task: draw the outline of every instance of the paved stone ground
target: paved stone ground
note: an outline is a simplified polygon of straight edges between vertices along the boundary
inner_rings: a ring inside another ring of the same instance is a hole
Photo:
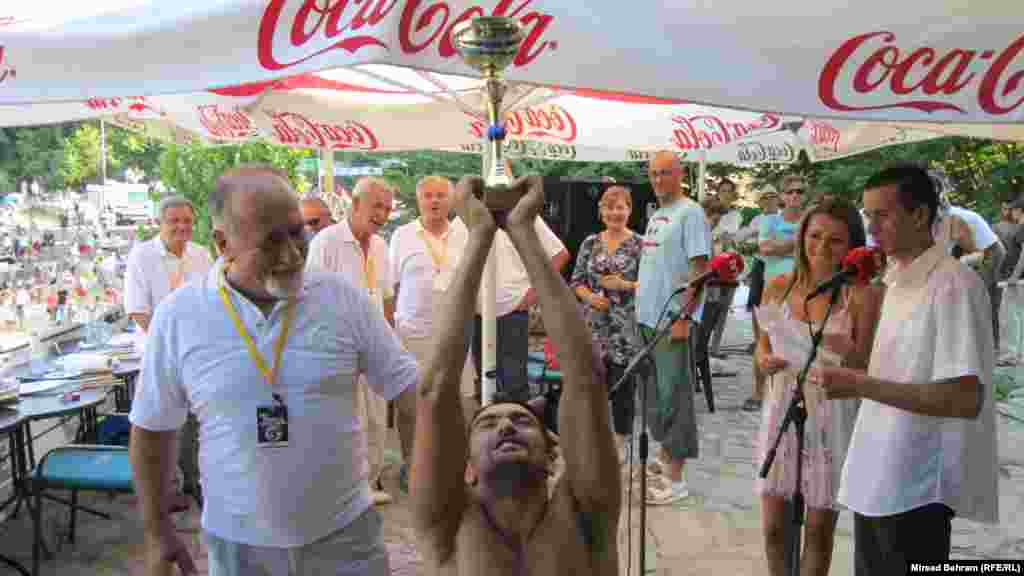
[[[701,396],[697,403],[701,434],[701,458],[686,467],[693,495],[678,506],[648,509],[649,573],[665,576],[717,574],[744,575],[764,574],[758,501],[751,490],[758,463],[753,460],[755,436],[760,416],[741,411],[739,407],[750,392],[750,356],[734,355],[728,361],[738,376],[714,378],[717,411],[710,415]],[[45,562],[42,575],[141,574],[141,529],[132,502],[127,496],[111,500],[103,496],[88,498],[96,507],[113,512],[114,522],[80,514],[77,544],[58,544],[55,559]],[[999,419],[1001,524],[985,526],[954,519],[953,556],[960,558],[1024,558],[1024,429]],[[394,574],[407,575],[425,573],[412,537],[405,497],[400,495],[395,503],[384,508],[387,546],[391,554]],[[0,550],[29,563],[31,556],[31,524],[25,512],[0,526]],[[837,530],[831,575],[852,575],[852,519],[849,513],[842,513]],[[637,574],[638,507],[634,504],[624,515],[620,539],[623,559],[627,557],[627,535],[632,536],[632,571],[628,574]],[[730,321],[726,339],[726,347],[737,348],[751,341],[749,321]],[[58,504],[46,505],[49,541],[54,543],[67,514]],[[204,569],[195,513],[179,521]],[[386,480],[396,495],[396,468],[391,468]],[[398,454],[395,441],[392,454]]]

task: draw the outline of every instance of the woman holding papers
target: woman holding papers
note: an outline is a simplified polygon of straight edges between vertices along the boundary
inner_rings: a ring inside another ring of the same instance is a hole
[[[803,359],[810,348],[809,324],[817,330],[826,316],[830,293],[806,300],[817,284],[835,274],[848,250],[865,245],[865,232],[859,212],[848,202],[830,200],[811,206],[801,221],[796,238],[795,271],[772,278],[765,289],[762,308],[757,311],[762,317],[756,360],[761,370],[769,379],[765,397],[758,447],[758,463],[771,447],[792,399],[796,385],[796,375],[803,366],[783,358],[798,355]],[[835,523],[838,516],[835,499],[842,467],[859,404],[848,400],[828,400],[814,387],[806,387],[805,393],[808,416],[805,428],[802,488],[807,508],[802,566],[804,574],[827,574],[830,565]],[[881,302],[881,292],[872,286],[850,286],[842,288],[827,324],[817,362],[864,368],[869,357]],[[787,528],[785,505],[795,492],[796,440],[793,426],[785,433],[767,479],[756,479],[756,491],[762,498],[763,526],[768,563],[771,575],[782,575],[785,535]],[[798,350],[772,349],[773,340],[777,347],[788,346]],[[806,341],[794,342],[794,336]]]

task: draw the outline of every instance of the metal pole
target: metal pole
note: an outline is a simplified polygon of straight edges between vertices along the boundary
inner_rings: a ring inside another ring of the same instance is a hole
[[[334,175],[335,177],[334,164],[334,157],[333,150],[329,148],[322,148],[320,151],[322,176],[321,183],[320,197],[326,202],[333,196],[335,190]]]
[[[706,195],[706,188],[705,184],[706,174],[706,150],[702,150],[698,166],[697,180],[698,202],[703,202]]]
[[[494,244],[492,244],[485,268],[481,290],[481,362],[481,405],[487,405],[491,403],[497,390],[497,369],[496,362],[497,330],[496,307],[497,281],[497,256]]]

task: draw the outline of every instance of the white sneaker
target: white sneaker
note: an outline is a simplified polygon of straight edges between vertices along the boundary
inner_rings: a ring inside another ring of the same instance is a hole
[[[668,505],[676,503],[688,497],[689,493],[688,486],[685,479],[678,482],[673,482],[661,475],[648,477],[648,484],[646,492],[646,503],[653,506]]]

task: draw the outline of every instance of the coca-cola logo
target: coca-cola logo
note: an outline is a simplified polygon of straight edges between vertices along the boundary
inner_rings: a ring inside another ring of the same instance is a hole
[[[214,138],[227,140],[246,139],[258,133],[249,116],[243,111],[236,107],[231,110],[222,110],[218,105],[206,105],[196,107],[201,125],[205,128],[209,135]]]
[[[261,19],[258,33],[257,52],[259,64],[270,71],[291,67],[333,50],[343,50],[352,54],[368,46],[391,49],[381,38],[385,33],[377,27],[399,4],[399,0],[270,0]],[[457,55],[451,39],[452,28],[458,23],[486,13],[480,5],[468,7],[456,16],[455,11],[445,0],[405,0],[401,8],[398,30],[399,45],[404,54],[418,54],[436,45],[437,55],[446,59]],[[557,42],[541,39],[554,17],[535,10],[526,11],[533,0],[499,0],[489,15],[517,18],[524,29],[524,40],[513,62],[514,66],[524,66],[535,60],[543,51],[557,48]],[[286,43],[291,48],[301,49],[297,55],[284,48],[275,49],[275,39],[280,47]]]
[[[1024,70],[1012,68],[1024,48],[1024,34],[1000,51],[953,49],[943,53],[925,45],[912,50],[902,50],[895,45],[896,37],[892,32],[880,31],[855,36],[843,43],[830,57],[819,76],[818,93],[824,105],[834,110],[855,112],[899,108],[911,108],[927,113],[943,111],[967,113],[966,109],[950,101],[966,89],[975,88],[978,106],[987,114],[1000,116],[1012,112],[1024,103]],[[889,103],[858,102],[858,97],[866,99],[870,96],[891,94],[897,101]]]
[[[838,152],[840,140],[840,131],[827,122],[811,121],[809,123],[810,139],[811,143],[817,148]]]
[[[506,115],[505,122],[506,133],[510,136],[517,139],[548,137],[570,143],[575,141],[577,136],[577,125],[572,115],[562,107],[554,105],[543,107],[533,107],[512,112]],[[486,132],[486,124],[479,120],[473,120],[470,125],[470,131],[476,138],[483,138]]]
[[[738,144],[737,149],[737,161],[742,164],[775,163],[791,163],[796,159],[797,153],[793,146],[788,143],[776,144],[767,144],[759,142],[743,142]]]
[[[5,55],[6,51],[4,46],[0,44],[0,83],[2,83],[9,78],[13,80],[16,76],[16,71],[14,67],[5,62]]]
[[[319,148],[342,149],[376,150],[379,146],[376,136],[366,125],[353,121],[347,121],[340,125],[317,122],[297,113],[287,112],[277,112],[266,110],[265,112],[271,119],[275,137],[281,144]]]
[[[91,110],[106,111],[117,111],[122,109],[122,106],[130,112],[138,114],[142,114],[148,111],[160,116],[167,116],[165,112],[150,102],[143,96],[135,96],[124,98],[115,97],[109,98],[89,98],[84,101],[84,105]]]
[[[780,117],[772,114],[763,114],[755,119],[745,122],[729,122],[713,115],[700,115],[688,117],[680,115],[672,117],[675,127],[672,131],[671,141],[679,149],[684,150],[711,149],[717,146],[725,145],[754,133],[777,128],[780,124]]]

